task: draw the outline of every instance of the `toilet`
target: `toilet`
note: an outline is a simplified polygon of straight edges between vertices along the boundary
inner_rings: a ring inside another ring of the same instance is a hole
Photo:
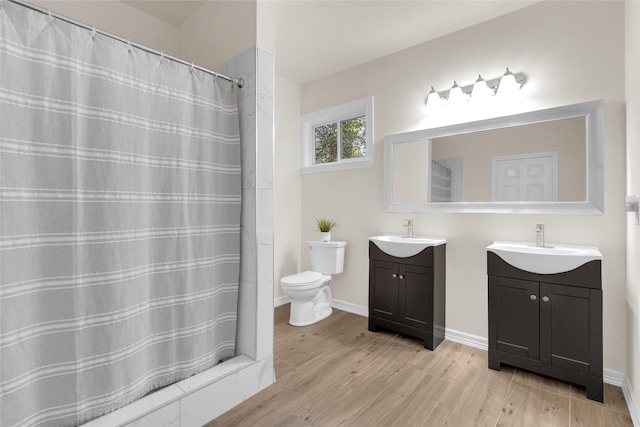
[[[338,274],[343,272],[346,242],[334,241],[327,242],[309,241],[310,263],[313,270],[283,277],[280,282],[283,291],[291,300],[290,318],[289,323],[294,326],[305,326],[313,324],[328,317],[332,313],[331,302],[331,291],[329,285],[333,274]]]

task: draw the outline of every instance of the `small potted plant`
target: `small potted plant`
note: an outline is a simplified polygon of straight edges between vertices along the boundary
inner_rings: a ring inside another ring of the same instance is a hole
[[[329,242],[331,239],[331,232],[330,234],[331,229],[335,227],[336,223],[330,220],[322,218],[323,219],[317,219],[316,222],[318,230],[321,232],[321,242]]]

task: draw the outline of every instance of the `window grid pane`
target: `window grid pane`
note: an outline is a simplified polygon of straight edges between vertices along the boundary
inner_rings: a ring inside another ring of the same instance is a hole
[[[319,164],[335,162],[338,160],[338,128],[337,123],[331,123],[314,127],[315,151],[315,155],[314,164]]]
[[[364,116],[354,118],[340,121],[341,135],[341,158],[344,159],[360,158],[366,156],[366,121]]]

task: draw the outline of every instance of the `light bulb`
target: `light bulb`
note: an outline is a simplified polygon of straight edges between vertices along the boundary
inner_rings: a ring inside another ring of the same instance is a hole
[[[500,82],[497,94],[501,97],[511,97],[518,93],[520,86],[512,72],[507,68],[506,72],[501,79]]]
[[[464,103],[467,99],[466,95],[463,92],[455,80],[454,83],[449,93],[448,101],[449,105],[456,105]]]
[[[471,98],[474,101],[486,99],[493,95],[493,91],[489,88],[485,80],[478,74],[478,78],[474,84],[472,91]]]
[[[427,108],[430,109],[436,109],[442,106],[443,103],[441,98],[437,91],[432,86],[427,98]]]

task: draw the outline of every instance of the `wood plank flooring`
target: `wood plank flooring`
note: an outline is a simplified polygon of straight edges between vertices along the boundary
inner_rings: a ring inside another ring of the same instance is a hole
[[[275,309],[274,343],[276,383],[209,423],[205,427],[254,426],[368,426],[476,426],[633,426],[621,388],[605,384],[605,403],[601,404],[587,399],[583,388],[505,366],[499,372],[487,369],[487,352],[446,340],[433,352],[423,348],[422,342],[388,332],[368,332],[367,318],[334,309],[329,318],[308,327],[296,328],[288,324],[289,304]]]

